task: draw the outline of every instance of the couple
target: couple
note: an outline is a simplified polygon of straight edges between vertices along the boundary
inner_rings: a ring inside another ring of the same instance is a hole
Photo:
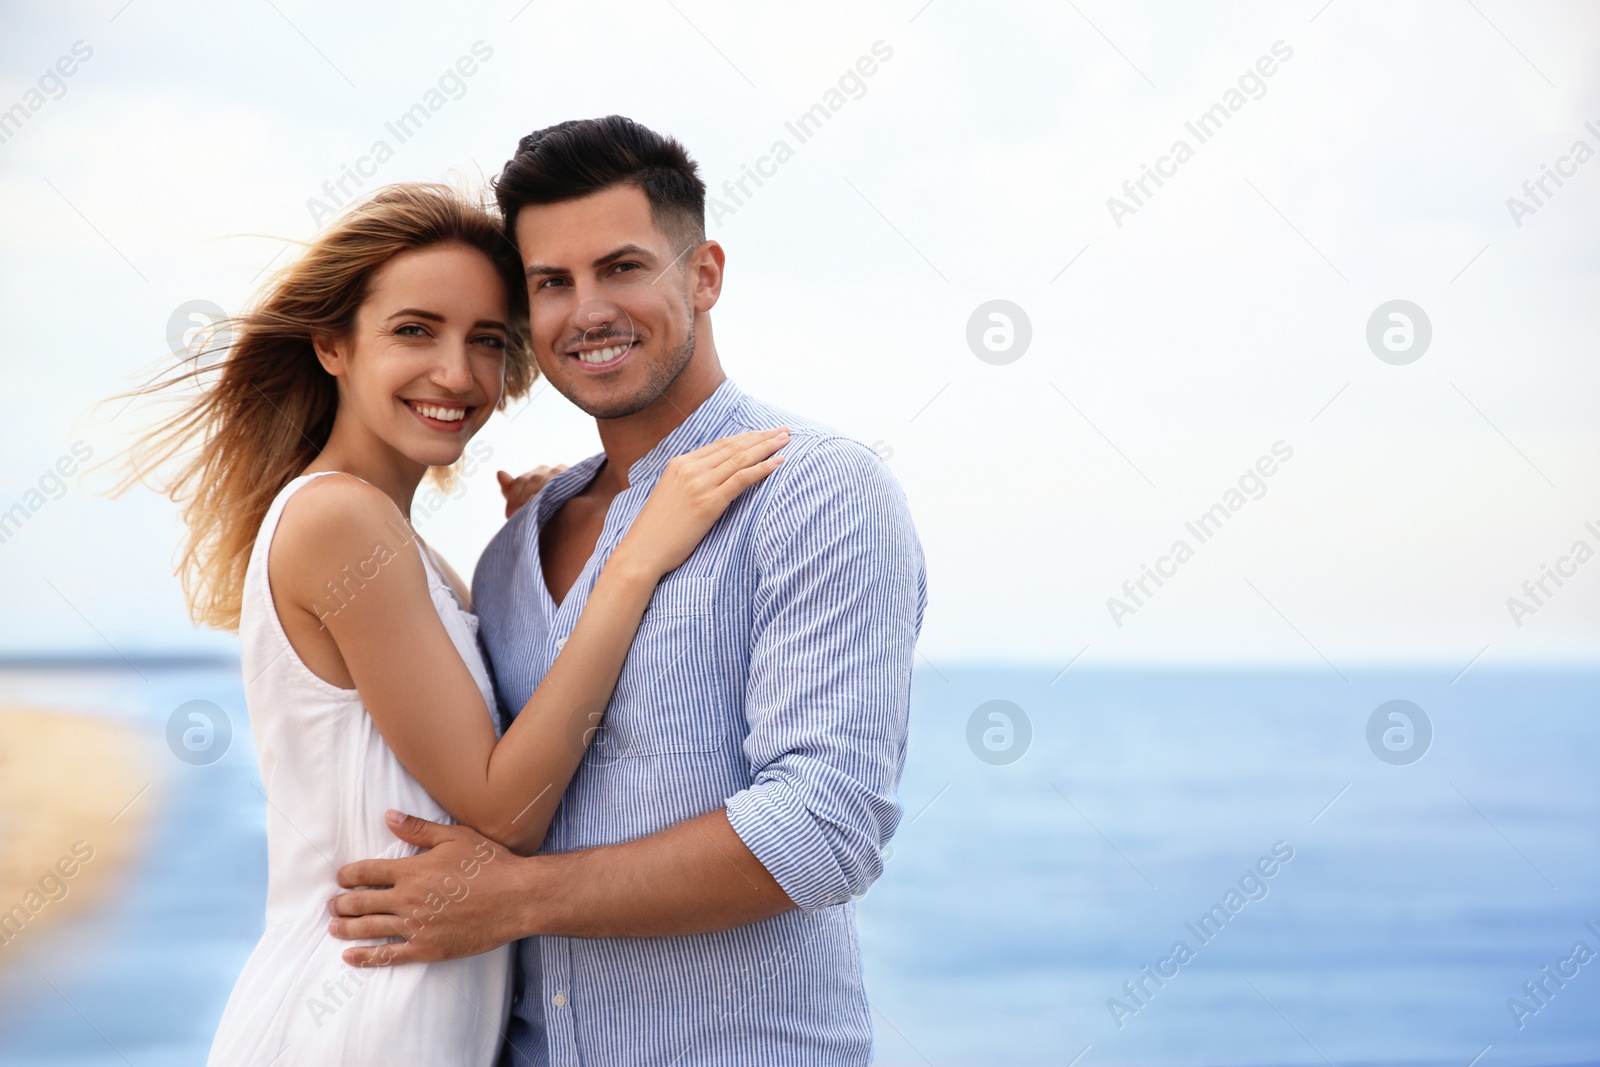
[[[704,235],[704,184],[681,144],[623,117],[561,123],[525,137],[495,182],[496,215],[437,185],[391,185],[343,215],[234,322],[225,360],[187,372],[203,384],[194,401],[145,443],[163,455],[197,449],[173,487],[191,528],[183,575],[196,618],[240,630],[247,698],[268,804],[269,884],[265,930],[228,1001],[209,1061],[215,1065],[865,1064],[872,1042],[851,901],[881,873],[880,851],[897,825],[913,652],[925,602],[923,559],[902,492],[870,448],[745,396],[723,373],[710,324],[723,280],[724,250]],[[539,375],[596,420],[604,452],[567,468],[502,479],[509,517],[466,584],[408,525],[409,504],[425,473],[452,465],[487,419]]]

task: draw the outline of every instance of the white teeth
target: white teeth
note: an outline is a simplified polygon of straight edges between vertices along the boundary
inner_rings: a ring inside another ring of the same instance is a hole
[[[465,414],[465,409],[439,407],[417,403],[412,403],[414,410],[427,417],[442,421],[450,422],[457,421],[463,418]]]
[[[605,363],[617,358],[628,349],[629,344],[622,344],[595,350],[576,353],[583,362],[594,364]]]

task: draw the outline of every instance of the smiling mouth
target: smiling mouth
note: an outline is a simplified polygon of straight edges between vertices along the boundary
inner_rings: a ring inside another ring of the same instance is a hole
[[[587,367],[601,369],[620,363],[639,343],[636,338],[598,347],[586,347],[570,351],[569,355]]]
[[[441,404],[402,398],[402,402],[428,427],[446,432],[457,432],[467,424],[468,416],[476,409],[472,406],[461,406]]]

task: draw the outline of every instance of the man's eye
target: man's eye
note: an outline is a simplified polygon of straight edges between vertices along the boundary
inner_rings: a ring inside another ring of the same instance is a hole
[[[540,290],[563,284],[565,280],[560,278],[544,278],[536,288]]]
[[[622,262],[614,265],[613,270],[617,272],[625,270],[636,270],[640,269],[640,265],[632,262]]]

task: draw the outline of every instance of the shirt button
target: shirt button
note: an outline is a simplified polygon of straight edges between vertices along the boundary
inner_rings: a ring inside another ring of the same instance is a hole
[[[564,648],[568,640],[568,635],[556,639],[554,643],[555,647],[558,651],[558,652]]]
[[[563,993],[559,992],[553,995],[552,1000],[553,1005],[558,1008],[565,1007],[567,1003],[567,996]]]

